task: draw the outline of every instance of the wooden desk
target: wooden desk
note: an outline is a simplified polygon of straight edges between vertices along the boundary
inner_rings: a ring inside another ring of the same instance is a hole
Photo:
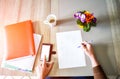
[[[44,35],[43,36],[43,42],[49,43],[50,38],[49,33],[50,32],[46,25],[45,25],[42,23],[43,21],[50,12],[51,8],[50,9],[51,1],[49,0],[16,0],[18,1],[14,0],[10,1],[9,0],[5,1],[6,0],[0,0],[0,65],[1,65],[3,54],[3,42],[4,44],[3,39],[4,41],[3,36],[3,28],[5,25],[12,24],[14,23],[23,21],[31,19],[32,20],[34,25],[34,29],[35,33],[40,34]],[[34,75],[37,73],[27,73],[16,71],[14,71],[6,69],[0,68],[0,75],[12,75],[10,76],[15,75],[19,76],[21,75],[25,76],[26,75]],[[37,63],[40,60],[36,60],[36,65]],[[40,54],[40,50],[38,54],[39,56]]]
[[[28,0],[30,1],[24,0],[15,0],[6,2],[5,0],[1,0],[0,3],[0,24],[1,28],[8,24],[14,23],[30,19],[34,22],[34,27],[35,33],[42,34],[43,36],[43,38],[42,42],[47,43],[52,43],[54,46],[53,50],[56,51],[56,42],[55,33],[58,32],[74,30],[78,30],[79,29],[76,25],[75,21],[72,16],[74,15],[72,14],[78,10],[89,10],[92,12],[94,12],[98,20],[98,24],[97,27],[93,27],[89,33],[86,33],[82,31],[83,39],[88,41],[92,39],[95,42],[93,42],[95,50],[97,57],[105,70],[107,74],[116,74],[117,68],[120,70],[120,62],[118,61],[120,54],[119,55],[120,47],[120,36],[119,38],[120,31],[120,27],[117,26],[119,25],[112,20],[116,18],[116,17],[113,10],[109,9],[106,8],[108,7],[113,8],[114,6],[113,0],[106,0],[97,1],[99,0],[88,1],[86,2],[85,0],[79,1],[80,0],[75,0],[72,2],[71,2],[68,0]],[[52,59],[55,63],[53,68],[50,74],[52,76],[71,76],[92,75],[91,71],[92,71],[89,60],[87,57],[88,65],[89,65],[86,72],[85,72],[79,68],[59,70],[58,67],[57,53],[56,55],[52,55]],[[43,24],[43,21],[49,13],[53,13],[57,15],[58,19],[57,26],[56,26],[50,31],[49,27],[48,26]],[[0,75],[36,75],[36,73],[28,74],[30,73],[25,73],[17,71],[13,71],[5,69],[0,68]],[[1,53],[3,48],[3,40],[2,30],[0,30],[0,63],[1,65],[2,57],[3,53]],[[39,62],[39,60],[38,60],[40,53],[40,49],[38,55],[35,65],[36,66]],[[110,20],[108,15],[111,15]],[[117,61],[117,65],[116,67],[116,63],[115,58]],[[100,6],[101,6],[101,8],[97,7]]]

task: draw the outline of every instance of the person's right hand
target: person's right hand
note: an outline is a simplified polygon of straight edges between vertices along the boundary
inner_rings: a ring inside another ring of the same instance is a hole
[[[39,79],[45,79],[47,77],[53,66],[54,62],[48,62],[46,61],[46,57],[44,55],[44,59],[41,64],[37,66],[36,70],[38,78]]]
[[[92,58],[90,57],[94,55],[94,51],[92,45],[89,43],[85,41],[84,40],[81,44],[81,45],[87,56],[90,56],[88,57]]]
[[[87,56],[89,57],[92,63],[93,68],[94,67],[99,65],[99,64],[95,56],[94,51],[92,45],[88,43],[85,41],[84,40],[81,44],[82,48]]]

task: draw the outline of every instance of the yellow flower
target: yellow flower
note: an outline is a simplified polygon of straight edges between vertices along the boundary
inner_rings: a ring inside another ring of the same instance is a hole
[[[85,11],[85,14],[90,14],[90,12],[89,11]]]
[[[79,28],[83,29],[84,26],[82,25],[78,25]]]

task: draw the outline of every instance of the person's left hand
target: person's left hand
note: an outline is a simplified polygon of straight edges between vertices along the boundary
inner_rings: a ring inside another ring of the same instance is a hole
[[[36,70],[37,68],[36,72],[37,70],[37,75],[39,78],[40,79],[45,79],[51,70],[53,66],[54,63],[52,62],[46,62],[45,56],[44,59],[40,65],[38,66],[37,66]]]

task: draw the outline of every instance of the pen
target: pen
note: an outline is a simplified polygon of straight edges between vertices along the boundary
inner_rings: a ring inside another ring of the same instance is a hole
[[[89,40],[91,41],[88,41],[88,43],[93,43],[93,40]],[[81,45],[77,47],[78,48],[82,47],[81,46]]]

